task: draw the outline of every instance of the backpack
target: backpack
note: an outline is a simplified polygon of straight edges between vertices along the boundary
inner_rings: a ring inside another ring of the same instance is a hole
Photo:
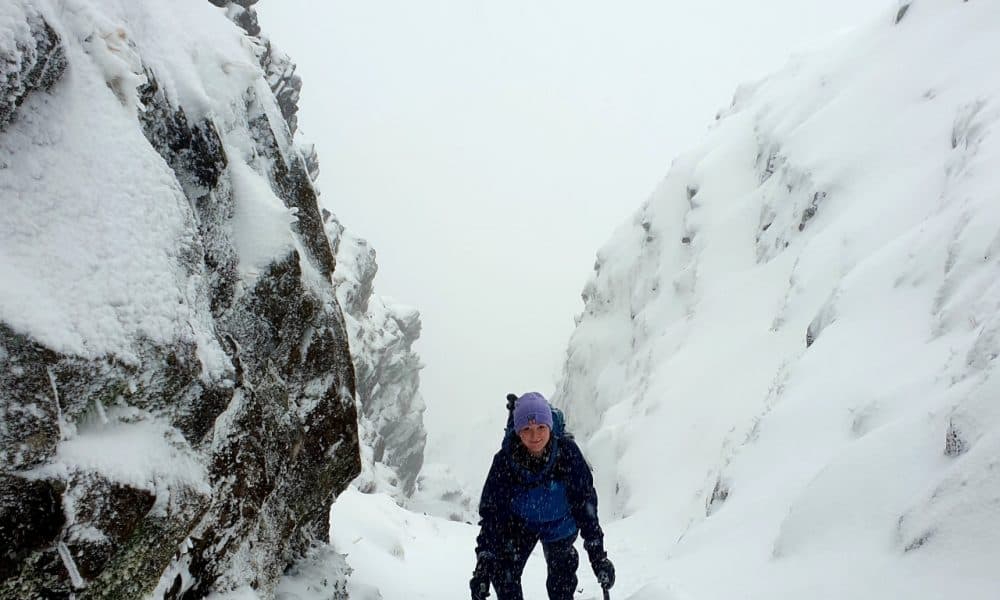
[[[517,433],[514,429],[514,410],[518,395],[510,393],[506,396],[508,415],[502,442],[502,446],[505,450],[513,441],[517,440]],[[550,405],[553,419],[552,436],[556,438],[564,438],[573,439],[573,435],[566,429],[565,420],[565,416],[561,409],[554,407]]]

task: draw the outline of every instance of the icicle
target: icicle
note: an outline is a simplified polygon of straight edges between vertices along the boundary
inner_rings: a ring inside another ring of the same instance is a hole
[[[79,572],[77,567],[68,547],[64,542],[60,541],[57,546],[58,552],[70,576],[72,586],[76,589],[81,589],[85,587],[85,583]]]
[[[103,425],[107,425],[109,422],[103,402],[99,398],[95,402],[95,407],[98,415]]]
[[[57,422],[60,434],[60,440],[67,440],[68,436],[66,430],[66,425],[61,408],[57,384],[55,376],[51,368],[48,368],[47,371],[51,387],[53,393],[53,397],[57,410]]]

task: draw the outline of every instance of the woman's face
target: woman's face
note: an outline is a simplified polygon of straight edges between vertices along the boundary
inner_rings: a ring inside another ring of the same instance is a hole
[[[521,429],[518,434],[522,443],[532,456],[540,456],[542,453],[550,438],[550,430],[547,425],[531,422],[529,425]]]

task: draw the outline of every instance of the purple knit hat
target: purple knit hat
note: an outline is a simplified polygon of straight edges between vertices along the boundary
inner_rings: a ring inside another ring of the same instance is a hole
[[[514,411],[514,429],[518,433],[532,422],[548,426],[550,430],[553,426],[552,410],[546,399],[540,393],[534,392],[529,392],[519,397],[516,403]]]

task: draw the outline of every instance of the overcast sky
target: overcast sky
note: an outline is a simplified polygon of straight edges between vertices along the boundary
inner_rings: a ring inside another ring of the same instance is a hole
[[[301,132],[318,146],[322,200],[354,234],[367,238],[378,252],[377,292],[421,309],[424,333],[417,347],[426,365],[422,379],[433,453],[446,451],[440,434],[486,415],[503,416],[502,399],[506,391],[553,390],[596,251],[666,175],[672,158],[699,140],[738,85],[781,67],[791,53],[819,46],[837,31],[879,16],[896,0],[620,0],[603,2],[584,0],[267,0],[256,5],[264,32],[297,62],[304,84],[299,122]]]

